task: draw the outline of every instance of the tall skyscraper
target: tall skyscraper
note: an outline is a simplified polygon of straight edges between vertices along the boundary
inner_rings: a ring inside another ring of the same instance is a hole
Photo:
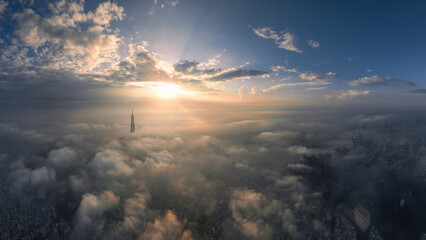
[[[132,108],[131,121],[130,132],[133,133],[135,132],[135,126],[134,119],[133,110]]]

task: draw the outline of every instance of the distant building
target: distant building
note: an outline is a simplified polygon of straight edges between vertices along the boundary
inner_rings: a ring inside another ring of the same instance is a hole
[[[355,208],[354,211],[354,220],[357,225],[361,230],[365,232],[368,228],[370,224],[370,215],[368,211],[362,206],[358,204]]]
[[[134,119],[133,110],[132,108],[131,121],[130,132],[133,133],[135,132],[135,126]]]

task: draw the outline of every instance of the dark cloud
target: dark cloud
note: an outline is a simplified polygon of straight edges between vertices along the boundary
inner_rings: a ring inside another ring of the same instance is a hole
[[[269,76],[269,73],[263,71],[257,70],[250,70],[236,69],[232,69],[223,72],[215,76],[208,79],[210,81],[223,81],[235,79],[239,78],[254,77],[262,77]]]
[[[414,89],[416,90],[411,90],[407,92],[411,93],[426,94],[426,89]]]
[[[221,71],[221,69],[217,68],[206,69],[202,70],[199,69],[200,63],[196,61],[181,60],[173,65],[175,71],[178,72],[185,74],[193,75],[205,74],[210,75],[215,74]]]

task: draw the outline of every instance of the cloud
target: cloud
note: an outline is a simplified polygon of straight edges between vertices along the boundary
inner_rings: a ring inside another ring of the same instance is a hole
[[[309,73],[303,73],[299,74],[299,78],[309,82],[299,82],[283,83],[271,86],[262,90],[264,92],[269,92],[277,90],[281,88],[288,87],[306,87],[307,90],[320,90],[326,88],[324,87],[317,87],[320,86],[327,85],[331,83],[331,81],[336,80],[339,76],[338,74],[331,72],[325,74]]]
[[[388,85],[392,83],[395,83],[399,85],[407,87],[413,86],[417,85],[413,82],[401,79],[389,77],[383,77],[376,75],[375,75],[371,77],[365,77],[349,82],[349,85],[354,86],[379,86]]]
[[[279,141],[286,138],[290,137],[294,137],[296,133],[291,131],[279,131],[275,132],[261,132],[256,138],[262,141],[270,142],[274,142]]]
[[[223,81],[241,78],[260,77],[266,77],[270,75],[266,72],[257,70],[252,70],[234,69],[231,69],[224,71],[215,76],[208,79],[210,81]]]
[[[273,39],[280,49],[281,48],[291,51],[302,53],[302,51],[295,46],[295,35],[286,31],[283,31],[279,33],[276,32],[269,27],[265,27],[261,28],[252,28],[255,34],[265,39]]]
[[[305,154],[309,152],[309,150],[304,146],[292,146],[288,148],[289,152],[294,153],[301,154]]]
[[[137,192],[130,198],[126,199],[124,203],[123,220],[118,222],[116,226],[111,228],[107,230],[105,236],[109,239],[131,239],[135,237],[142,229],[144,229],[147,221],[152,218],[152,214],[149,210],[148,204],[151,199],[150,193],[141,193]]]
[[[104,63],[110,63],[114,61],[118,58],[118,50],[120,39],[117,33],[110,28],[110,22],[117,20],[122,20],[124,17],[124,9],[115,4],[108,1],[100,4],[95,11],[84,13],[84,2],[70,1],[71,2],[60,1],[55,4],[50,3],[49,7],[51,14],[49,17],[42,17],[31,9],[25,9],[21,12],[15,13],[13,16],[17,23],[16,35],[21,42],[23,47],[30,47],[35,55],[34,58],[27,54],[27,60],[38,66],[42,66],[46,68],[61,69],[69,69],[87,71],[99,66]]]
[[[269,92],[277,90],[281,88],[288,87],[303,87],[316,86],[320,85],[329,84],[328,82],[296,82],[292,83],[284,83],[275,85],[268,88],[263,89],[262,91],[265,92]]]
[[[134,170],[131,166],[132,162],[129,157],[120,153],[119,151],[111,149],[107,149],[97,153],[89,165],[92,170],[95,174],[101,178],[108,179],[111,177],[125,177],[129,176],[133,174]]]
[[[248,70],[232,68],[226,69],[211,67],[215,63],[202,63],[197,61],[181,60],[172,65],[159,59],[157,54],[148,50],[144,44],[129,44],[129,50],[130,56],[116,65],[110,68],[104,76],[97,76],[100,78],[115,82],[144,81],[150,82],[151,81],[174,82],[183,84],[194,85],[214,81],[224,81],[241,78],[262,77],[269,76],[269,73],[257,70]]]
[[[21,194],[30,187],[47,187],[55,182],[56,178],[56,174],[55,170],[49,167],[44,166],[34,169],[34,170],[26,168],[22,169],[18,169],[12,172],[8,176],[8,181],[10,182],[12,189],[15,194]]]
[[[172,8],[177,6],[179,2],[178,0],[169,0],[161,1],[161,3],[159,3],[159,0],[154,0],[153,3],[153,5],[151,9],[148,13],[148,15],[152,15],[154,14],[154,10],[158,4],[160,4],[161,8],[166,8],[164,7],[168,6]]]
[[[99,75],[98,78],[104,78],[107,80],[115,82],[149,81],[161,81],[166,82],[173,81],[169,75],[174,71],[172,66],[160,60],[156,54],[152,52],[147,49],[144,43],[139,44],[129,44],[129,55],[126,59],[121,61],[117,64],[108,69],[104,75]]]
[[[283,66],[272,66],[271,69],[272,71],[277,73],[278,75],[279,71],[289,72],[298,73],[298,71],[294,68],[290,68],[290,69]]]
[[[275,200],[271,200],[262,194],[251,190],[234,190],[230,204],[230,207],[233,217],[237,223],[241,232],[248,237],[254,239],[271,239],[273,232],[273,227],[266,220],[278,211],[279,211],[279,203]]]
[[[301,73],[299,76],[302,80],[313,81],[317,82],[326,83],[337,79],[339,76],[338,74],[331,72],[325,74],[311,73]]]
[[[1,14],[6,10],[8,3],[8,2],[4,0],[0,0],[0,14]]]
[[[181,73],[194,75],[205,74],[215,74],[217,73],[222,70],[218,68],[214,68],[203,70],[198,69],[199,65],[200,67],[202,63],[195,61],[182,60],[174,64],[174,70]]]
[[[353,90],[349,90],[345,92],[344,92],[339,95],[336,96],[337,99],[342,99],[351,98],[363,95],[368,95],[369,93],[369,91],[368,90],[362,91]]]
[[[311,46],[313,48],[319,48],[320,47],[320,43],[318,41],[312,40],[307,40],[307,41],[310,47]]]
[[[105,222],[104,216],[105,212],[117,206],[120,200],[120,197],[116,196],[113,192],[109,191],[105,191],[98,195],[88,193],[84,194],[81,201],[76,213],[74,231],[71,239],[87,239],[96,234],[100,233]]]
[[[162,217],[157,218],[154,222],[149,222],[146,227],[145,231],[140,238],[142,240],[161,240],[166,239],[187,240],[192,240],[193,238],[191,232],[188,230],[184,230],[184,224],[178,220],[177,216],[171,211],[167,211],[165,215]]]
[[[45,203],[60,207],[69,219],[74,219],[74,239],[100,238],[104,239],[159,238],[165,237],[181,239],[189,238],[202,239],[204,235],[204,223],[212,227],[218,239],[261,239],[278,238],[299,239],[316,231],[323,232],[317,225],[324,220],[316,215],[324,205],[321,192],[324,186],[317,186],[318,180],[328,163],[333,160],[333,167],[353,160],[353,151],[351,160],[337,158],[333,152],[336,147],[344,146],[350,149],[353,132],[359,130],[360,122],[380,131],[387,116],[353,116],[358,113],[351,108],[343,115],[320,108],[313,111],[296,111],[268,110],[246,115],[232,109],[237,119],[226,114],[205,113],[206,107],[192,113],[202,120],[206,119],[215,127],[203,128],[203,134],[177,130],[180,126],[164,130],[167,134],[152,134],[151,126],[145,122],[143,132],[129,134],[127,126],[109,125],[108,122],[118,122],[129,118],[127,114],[118,113],[118,117],[96,113],[96,119],[103,127],[93,127],[91,110],[86,122],[83,113],[75,123],[68,119],[45,122],[46,115],[30,113],[35,121],[29,130],[26,122],[13,128],[9,125],[0,125],[0,134],[5,137],[0,140],[4,153],[0,154],[1,176],[7,176],[6,186],[21,192],[21,197],[34,198],[32,194],[39,186],[47,189]],[[31,132],[35,135],[49,136],[48,141],[41,142],[37,138],[29,137],[22,132]],[[162,118],[156,114],[154,124],[164,125]],[[187,126],[187,121],[171,119],[177,125]],[[70,114],[55,112],[46,117]],[[263,116],[262,120],[256,120],[259,113]],[[71,134],[84,136],[74,139]],[[333,175],[327,167],[327,174]],[[317,82],[305,81],[310,84]]]
[[[72,164],[78,161],[78,154],[74,149],[67,147],[66,147],[59,149],[55,149],[49,152],[47,162],[56,168],[67,168]]]
[[[82,194],[88,191],[92,188],[92,185],[91,180],[88,174],[83,170],[79,171],[81,172],[75,173],[73,174],[75,175],[70,175],[68,178],[68,184],[73,192],[77,195]]]
[[[426,89],[414,89],[416,90],[412,90],[408,91],[409,93],[420,94],[426,94]]]
[[[133,198],[126,199],[124,207],[124,220],[122,223],[122,227],[129,231],[135,231],[139,228],[144,224],[145,220],[146,211],[148,210],[148,205],[147,207],[148,202],[151,198],[151,196],[147,193],[136,193]]]
[[[83,1],[62,1],[50,3],[45,7],[40,9],[31,9],[29,5],[22,9],[18,9],[12,14],[16,24],[15,28],[11,29],[11,38],[0,55],[0,74],[2,78],[0,82],[0,88],[2,99],[14,98],[18,96],[24,100],[42,100],[50,103],[62,101],[85,101],[96,97],[91,90],[101,88],[130,86],[129,82],[171,82],[184,85],[189,89],[203,91],[210,91],[214,86],[208,82],[217,81],[226,81],[234,79],[269,76],[267,72],[258,70],[229,68],[223,69],[216,67],[223,51],[206,62],[179,60],[174,65],[160,59],[160,55],[147,49],[148,44],[144,41],[126,46],[122,45],[124,36],[120,36],[120,30],[111,26],[114,21],[122,21],[125,17],[124,8],[109,1],[100,3],[94,10],[87,11]],[[123,48],[128,47],[128,57],[121,56]],[[171,6],[176,6],[177,1],[166,1]]]

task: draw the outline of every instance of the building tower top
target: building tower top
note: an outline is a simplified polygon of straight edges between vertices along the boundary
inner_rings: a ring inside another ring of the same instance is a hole
[[[133,110],[132,108],[131,121],[130,132],[133,133],[135,132],[135,124],[134,119]]]

